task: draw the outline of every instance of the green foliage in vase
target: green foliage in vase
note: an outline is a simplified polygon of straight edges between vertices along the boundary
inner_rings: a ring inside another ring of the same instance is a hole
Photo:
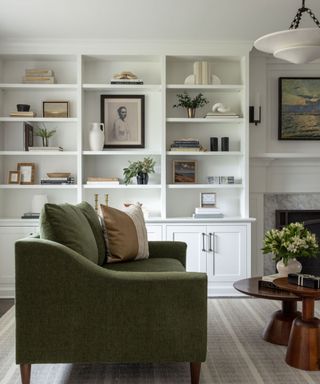
[[[177,94],[178,102],[178,103],[172,106],[175,108],[181,107],[184,108],[193,108],[195,109],[203,107],[206,104],[210,102],[204,97],[202,93],[200,93],[192,99],[190,96],[187,92],[182,93],[184,94]]]
[[[278,261],[282,259],[284,264],[287,265],[289,260],[299,257],[313,257],[318,256],[319,246],[315,235],[305,228],[303,224],[298,222],[296,223],[291,223],[284,227],[280,230],[276,229],[272,229],[266,232],[264,239],[262,250],[264,254],[269,253],[273,253],[273,260]]]
[[[156,161],[150,157],[146,157],[141,161],[137,161],[133,162],[129,161],[129,166],[123,169],[124,178],[124,182],[127,186],[128,185],[133,177],[137,176],[142,173],[150,174],[155,172],[154,168]]]
[[[57,130],[54,130],[48,131],[44,124],[43,123],[43,128],[40,128],[40,126],[34,135],[42,138],[42,143],[43,147],[48,147],[49,142],[49,138],[53,136],[56,131]]]

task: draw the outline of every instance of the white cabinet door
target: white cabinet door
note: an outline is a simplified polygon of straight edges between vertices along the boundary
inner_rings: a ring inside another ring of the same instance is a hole
[[[235,281],[241,278],[246,278],[246,227],[244,226],[226,225],[224,226],[208,226],[207,228],[209,239],[209,250],[207,253],[207,272],[209,281]]]
[[[191,226],[184,225],[180,225],[176,226],[167,225],[167,240],[176,241],[181,241],[187,243],[187,252],[186,267],[187,271],[196,272],[206,272],[206,255],[207,243],[206,226],[191,225]]]
[[[0,227],[0,297],[3,298],[14,297],[15,281],[15,241],[28,236],[35,231],[35,227]]]

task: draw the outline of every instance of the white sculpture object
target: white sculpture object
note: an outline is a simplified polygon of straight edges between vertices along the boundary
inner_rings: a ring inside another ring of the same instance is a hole
[[[219,85],[221,84],[221,80],[218,76],[214,75],[211,76],[211,81],[213,85]]]
[[[229,107],[225,107],[222,103],[217,103],[213,105],[212,110],[214,112],[225,113],[230,111],[230,108]]]
[[[184,84],[195,84],[195,76],[196,75],[192,74],[188,76],[187,76],[185,80],[184,79]]]

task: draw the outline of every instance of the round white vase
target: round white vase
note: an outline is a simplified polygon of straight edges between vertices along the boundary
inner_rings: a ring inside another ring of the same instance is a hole
[[[99,151],[103,150],[104,144],[104,137],[105,139],[104,131],[105,131],[103,123],[92,123],[91,126],[89,134],[89,141],[90,149],[93,151]]]
[[[279,274],[283,276],[288,276],[289,273],[300,273],[302,269],[302,265],[301,264],[298,260],[294,258],[295,259],[289,259],[287,265],[284,264],[283,259],[277,262],[276,267]]]

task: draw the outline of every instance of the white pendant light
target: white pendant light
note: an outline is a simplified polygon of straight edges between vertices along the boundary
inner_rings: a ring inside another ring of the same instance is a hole
[[[288,30],[276,32],[261,37],[254,42],[254,47],[259,50],[268,53],[272,53],[274,57],[282,59],[295,64],[308,63],[320,57],[320,24],[318,20],[310,9],[305,7],[305,0],[302,0],[302,7],[298,9],[298,11]],[[317,26],[316,28],[302,28],[298,29],[302,14],[306,12],[309,14]]]

